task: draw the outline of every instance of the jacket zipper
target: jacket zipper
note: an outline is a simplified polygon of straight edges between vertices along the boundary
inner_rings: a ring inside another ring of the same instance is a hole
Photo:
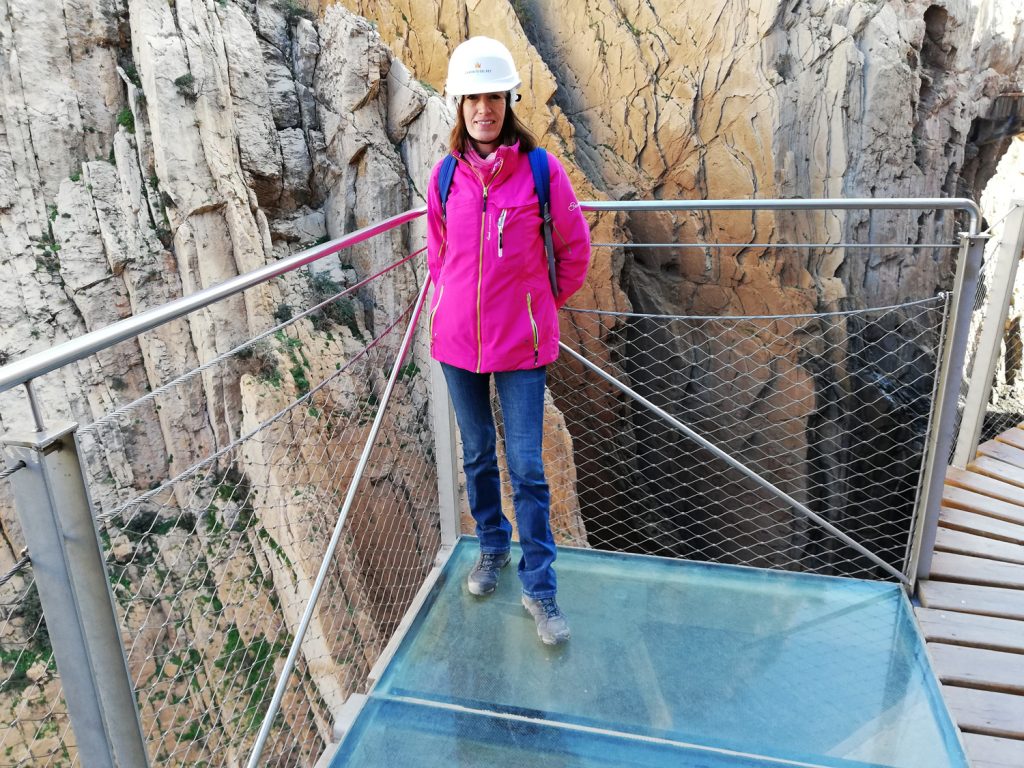
[[[443,285],[439,288],[437,301],[430,314],[428,330],[428,334],[432,346],[434,335],[433,330],[435,318],[439,308],[443,295],[444,286]]]
[[[476,170],[468,161],[462,160],[482,184],[482,211],[479,243],[480,241],[478,264],[478,280],[476,301],[477,319],[478,357],[476,372],[480,374],[482,366],[482,330],[481,307],[482,276],[483,272],[484,239],[486,223],[486,216],[489,187],[495,180],[500,173],[503,161],[499,159],[489,184],[484,184],[483,180]]]
[[[507,217],[508,209],[503,209],[498,220],[498,258],[501,259],[503,255],[503,229],[506,218]]]
[[[532,295],[528,292],[526,296],[528,314],[532,332],[534,357],[533,363],[535,367],[538,364],[539,350],[539,332],[532,311]]]

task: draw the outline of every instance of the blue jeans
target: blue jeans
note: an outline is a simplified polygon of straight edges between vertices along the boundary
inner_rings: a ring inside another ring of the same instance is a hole
[[[544,368],[479,374],[441,363],[463,441],[463,463],[471,512],[475,521],[481,552],[502,553],[509,551],[512,527],[501,510],[500,482],[496,451],[496,433],[490,398],[490,375],[494,377],[503,415],[507,461],[513,490],[513,501],[522,554],[517,570],[525,594],[533,599],[555,596],[556,579],[553,567],[556,551],[549,520],[550,496],[542,459],[542,441],[546,372]]]

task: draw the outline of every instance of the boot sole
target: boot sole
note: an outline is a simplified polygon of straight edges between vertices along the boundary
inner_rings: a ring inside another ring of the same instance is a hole
[[[543,644],[550,646],[560,645],[569,641],[571,637],[570,633],[563,636],[557,636],[549,639],[542,636],[540,638]]]

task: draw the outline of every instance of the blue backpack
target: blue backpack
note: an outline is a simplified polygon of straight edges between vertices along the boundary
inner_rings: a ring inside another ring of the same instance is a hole
[[[552,233],[552,219],[550,211],[550,176],[547,151],[538,147],[528,153],[529,160],[537,194],[542,220],[542,230],[548,264],[549,278],[553,294],[556,298],[558,294]],[[457,158],[449,153],[442,162],[438,177],[438,183],[443,217],[446,217],[446,205],[457,164]]]

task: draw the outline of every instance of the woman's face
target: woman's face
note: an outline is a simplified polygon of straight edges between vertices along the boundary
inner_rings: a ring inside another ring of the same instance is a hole
[[[465,95],[462,102],[462,114],[469,134],[476,144],[479,150],[489,154],[497,148],[503,125],[506,106],[506,94],[501,92],[482,94]]]

